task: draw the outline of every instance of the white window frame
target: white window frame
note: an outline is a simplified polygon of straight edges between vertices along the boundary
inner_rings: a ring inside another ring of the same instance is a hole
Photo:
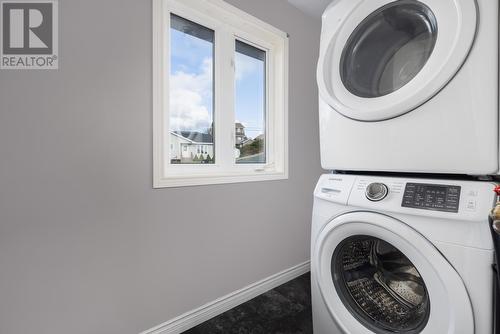
[[[221,0],[153,0],[153,83],[154,177],[153,184],[155,188],[260,181],[288,179],[288,38],[287,34]],[[171,13],[192,21],[215,31],[214,101],[215,145],[215,163],[196,165],[170,163],[169,117],[170,29],[170,17]],[[235,38],[266,51],[266,115],[265,119],[266,153],[266,164],[237,164],[234,157],[235,137],[235,115],[234,106],[235,86],[234,82]]]

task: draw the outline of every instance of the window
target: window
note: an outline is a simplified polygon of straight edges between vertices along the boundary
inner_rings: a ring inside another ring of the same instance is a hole
[[[154,187],[166,187],[286,179],[288,175],[287,133],[288,41],[286,34],[263,22],[220,0],[154,0],[154,164]]]
[[[214,79],[213,75],[214,57],[214,31],[174,14],[170,14],[170,66],[169,81],[170,85],[169,96],[169,126],[168,131],[171,136],[175,136],[172,141],[182,140],[214,144],[213,128],[213,107],[214,103],[213,92]],[[186,155],[178,157],[172,148],[169,153],[171,163],[184,164],[214,163],[215,159],[205,161],[199,154],[203,152],[202,145],[198,145],[196,156]]]

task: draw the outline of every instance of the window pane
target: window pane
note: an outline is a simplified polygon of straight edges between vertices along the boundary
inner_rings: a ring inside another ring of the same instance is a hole
[[[266,135],[265,131],[266,89],[266,52],[237,40],[235,47],[236,54],[235,59],[235,114],[236,118],[235,131],[235,141],[236,163],[266,163]]]
[[[169,112],[170,118],[170,161],[174,164],[193,164],[214,163],[215,159],[213,121],[214,117],[214,78],[213,74],[214,60],[214,31],[195,23],[171,14],[170,45],[171,54],[170,63],[170,108]]]

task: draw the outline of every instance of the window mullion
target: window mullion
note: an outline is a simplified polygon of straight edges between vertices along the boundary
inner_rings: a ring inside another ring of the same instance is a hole
[[[224,26],[217,31],[218,37],[216,44],[217,55],[219,56],[218,68],[216,72],[216,79],[218,83],[219,90],[216,94],[218,99],[217,117],[218,121],[217,123],[219,128],[217,141],[218,141],[219,159],[218,163],[224,171],[229,171],[234,164],[234,142],[235,132],[234,97],[234,37],[231,31],[227,26]]]

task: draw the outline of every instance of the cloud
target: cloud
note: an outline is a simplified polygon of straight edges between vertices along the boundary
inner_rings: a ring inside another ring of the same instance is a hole
[[[210,125],[211,121],[208,109],[203,104],[203,100],[199,93],[187,90],[177,90],[171,93],[171,99],[170,128],[173,130],[200,130],[208,128]]]
[[[170,129],[174,131],[181,130],[203,131],[211,127],[212,119],[213,87],[213,62],[212,58],[205,58],[196,74],[182,69],[170,75]],[[235,72],[236,80],[241,80],[253,72],[261,70],[261,63],[260,61],[242,54],[236,53],[236,70]],[[248,120],[242,122],[246,127],[248,124]]]
[[[199,73],[187,73],[183,71],[178,71],[170,76],[170,130],[196,130],[200,131],[210,127],[212,120],[210,108],[211,109],[213,91],[212,86],[213,79],[212,58],[205,58],[202,64]]]

